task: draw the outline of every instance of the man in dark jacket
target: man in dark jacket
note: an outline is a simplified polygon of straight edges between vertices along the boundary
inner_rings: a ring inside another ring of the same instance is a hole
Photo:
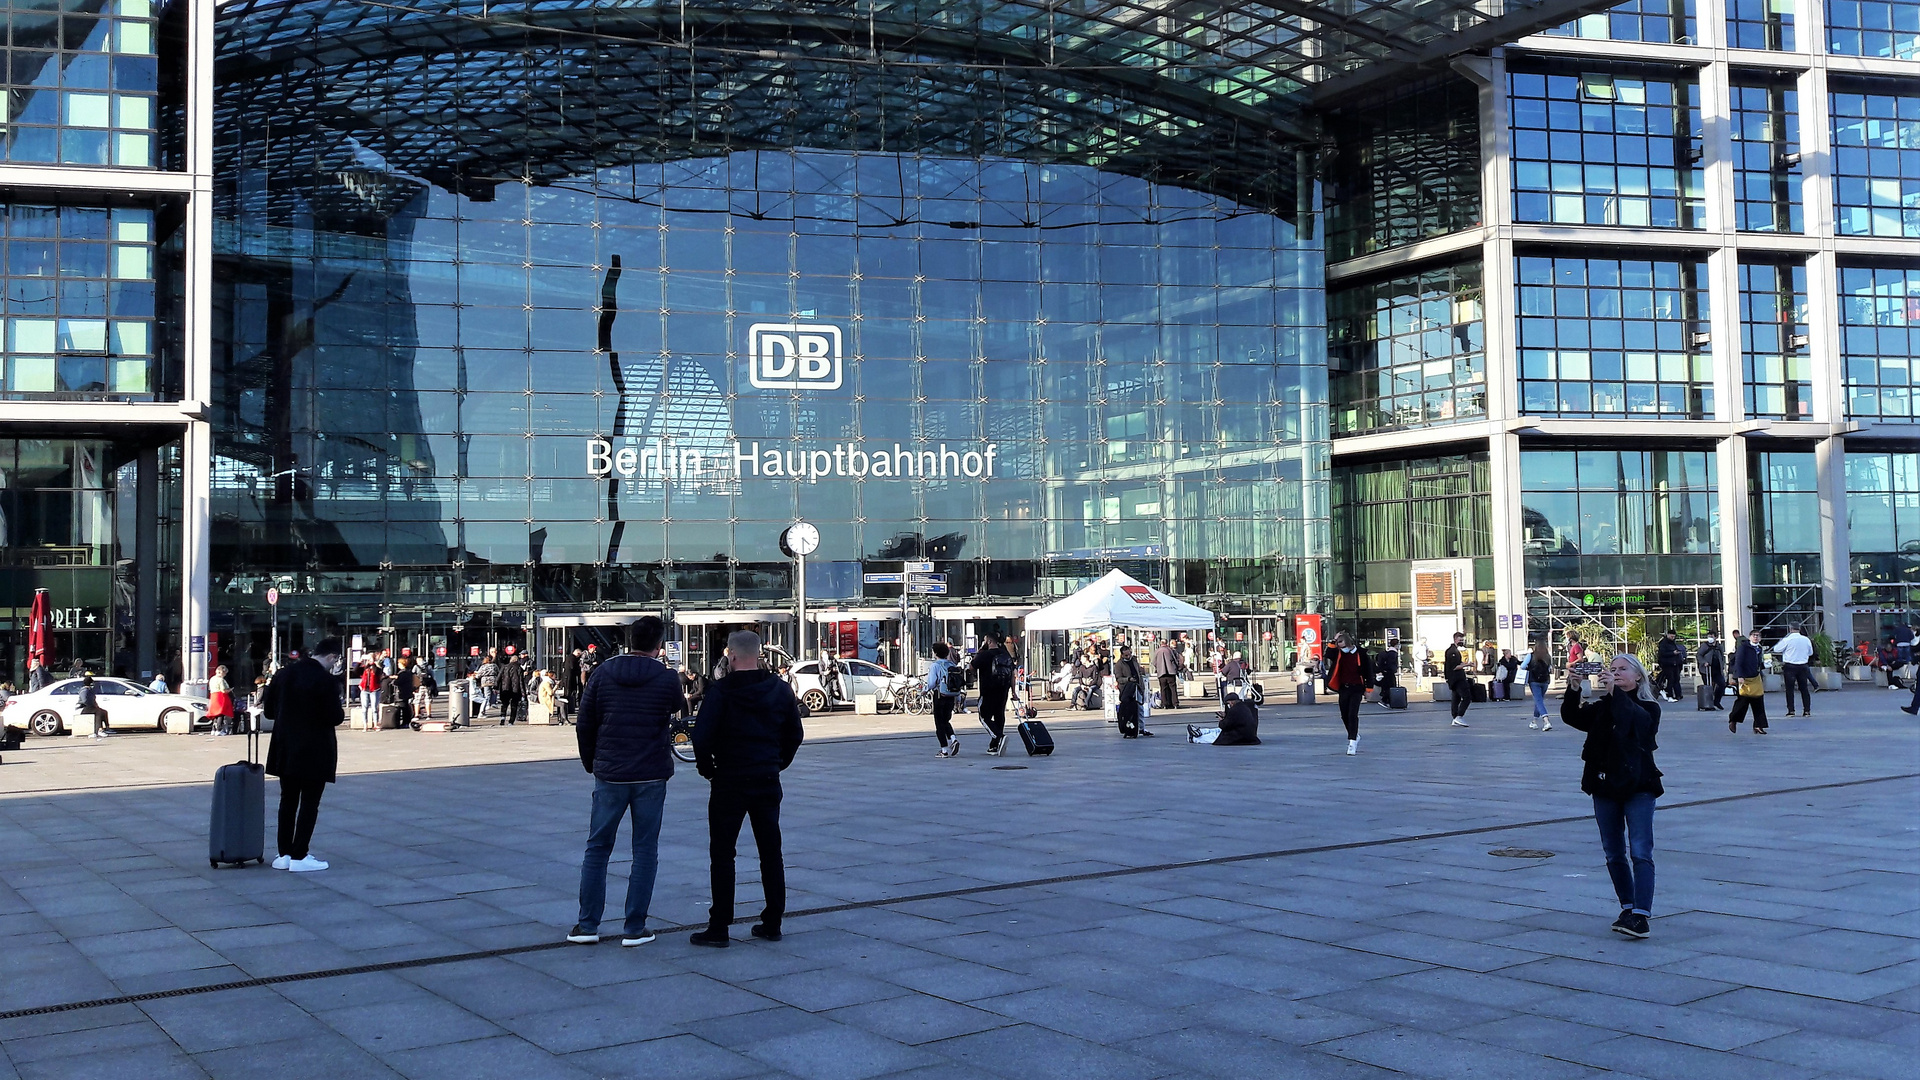
[[[990,735],[987,754],[997,757],[1004,749],[1005,737],[1006,704],[1015,679],[1017,665],[997,633],[987,632],[982,635],[983,645],[974,658],[973,667],[978,673],[980,700],[978,718]]]
[[[1469,727],[1463,718],[1472,699],[1472,679],[1468,673],[1463,655],[1465,633],[1456,632],[1449,647],[1445,652],[1443,663],[1443,678],[1450,691],[1451,726]]]
[[[527,670],[514,646],[507,646],[506,655],[500,664],[497,680],[497,686],[501,707],[500,725],[516,724],[521,718],[527,684]]]
[[[1171,640],[1158,644],[1152,655],[1152,672],[1158,681],[1161,697],[1161,708],[1171,710],[1179,708],[1178,685],[1182,667],[1181,659]]]
[[[789,766],[804,737],[798,704],[788,685],[761,667],[761,640],[752,631],[738,631],[727,639],[728,675],[710,685],[694,724],[692,736],[699,773],[711,781],[709,811],[712,901],[708,929],[690,935],[694,945],[723,948],[731,944],[728,930],[734,915],[736,841],[744,819],[750,819],[759,856],[765,903],[760,922],[752,927],[753,937],[779,941],[785,904],[785,881],[779,826],[780,772]]]
[[[1717,639],[1703,639],[1696,652],[1696,664],[1697,672],[1703,686],[1711,688],[1709,693],[1710,705],[1697,707],[1703,711],[1717,711],[1723,707],[1722,701],[1726,687],[1725,652]]]
[[[1685,650],[1679,642],[1675,630],[1669,629],[1658,644],[1656,659],[1661,674],[1657,691],[1666,701],[1679,701],[1682,693],[1681,672],[1685,659]]]
[[[622,945],[639,946],[655,939],[646,924],[658,866],[658,842],[667,780],[673,775],[674,763],[668,743],[668,722],[686,708],[678,676],[659,661],[665,627],[659,617],[645,616],[633,624],[630,640],[631,654],[612,658],[597,668],[587,682],[576,721],[576,734],[582,766],[595,777],[590,828],[581,871],[579,920],[566,939],[573,943],[594,944],[600,940],[599,925],[604,909],[607,866],[622,818],[632,815],[632,863],[629,874]]]
[[[1373,656],[1375,675],[1375,683],[1379,690],[1379,704],[1384,708],[1391,708],[1391,690],[1396,687],[1400,661],[1397,645],[1389,643]]]
[[[275,868],[301,872],[326,870],[329,864],[310,855],[310,845],[325,784],[335,782],[338,756],[335,728],[344,722],[341,641],[331,636],[318,643],[307,657],[291,662],[274,674],[264,694],[264,715],[274,722],[264,772],[279,778],[281,787]]]
[[[1122,736],[1126,738],[1135,738],[1143,735],[1151,737],[1153,733],[1143,727],[1140,717],[1142,699],[1146,692],[1145,675],[1130,646],[1122,645],[1113,669],[1116,687],[1116,713],[1117,725]]]

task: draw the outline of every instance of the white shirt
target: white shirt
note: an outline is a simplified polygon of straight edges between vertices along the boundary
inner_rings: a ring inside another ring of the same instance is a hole
[[[1775,648],[1783,663],[1799,665],[1809,663],[1813,653],[1813,645],[1807,637],[1795,631],[1783,639]]]

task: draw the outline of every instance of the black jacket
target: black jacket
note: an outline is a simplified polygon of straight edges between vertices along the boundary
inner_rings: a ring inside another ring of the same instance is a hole
[[[1641,700],[1619,689],[1591,703],[1582,705],[1580,686],[1584,680],[1574,680],[1563,702],[1562,719],[1569,726],[1588,733],[1582,751],[1583,763],[1582,792],[1619,800],[1644,791],[1658,797],[1664,793],[1660,772],[1654,762],[1660,713],[1658,702]]]
[[[264,696],[264,713],[274,723],[264,771],[286,780],[330,783],[335,781],[338,755],[335,728],[346,720],[341,701],[343,683],[340,677],[328,672],[316,659],[304,658],[279,669],[269,683]]]
[[[679,676],[655,658],[626,653],[597,666],[585,689],[576,722],[579,753],[584,768],[600,780],[619,784],[669,779],[675,766],[668,744],[667,723],[686,708]]]
[[[1331,652],[1332,659],[1326,663],[1324,685],[1328,692],[1337,693],[1340,688],[1338,681],[1348,680],[1350,670],[1353,680],[1350,686],[1363,690],[1373,688],[1372,667],[1364,647],[1356,646],[1350,654],[1345,650],[1335,650]]]
[[[1373,663],[1376,674],[1382,676],[1395,676],[1399,673],[1400,661],[1398,650],[1392,647],[1384,647],[1374,655]]]
[[[1261,742],[1257,735],[1258,721],[1257,711],[1251,704],[1240,700],[1227,708],[1223,715],[1221,729],[1213,745],[1217,746],[1240,745],[1257,745]]]
[[[1124,690],[1129,687],[1138,687],[1145,682],[1145,673],[1136,658],[1130,656],[1116,659],[1113,665],[1113,672],[1117,688]]]
[[[1752,644],[1751,639],[1743,637],[1735,648],[1729,664],[1729,673],[1732,679],[1736,680],[1761,676],[1763,669],[1761,654],[1758,648]]]
[[[732,672],[709,686],[694,723],[692,738],[699,773],[712,780],[772,779],[789,766],[804,738],[798,704],[788,684],[763,669]]]
[[[1012,679],[1000,679],[994,673],[995,661],[1002,657],[1010,657],[1004,647],[997,646],[979,650],[972,661],[972,669],[978,673],[979,690],[984,694],[990,691],[1010,690],[1012,686]]]
[[[502,663],[498,674],[497,689],[500,694],[514,696],[524,695],[527,683],[527,671],[523,664],[523,659],[514,659]]]
[[[1709,678],[1717,681],[1724,677],[1725,663],[1724,651],[1717,642],[1710,642],[1701,646],[1696,653],[1696,665],[1702,678]]]
[[[1458,676],[1464,677],[1465,673],[1461,646],[1456,644],[1448,647],[1444,654],[1443,667],[1443,678],[1450,683]]]
[[[1529,682],[1550,683],[1552,675],[1553,665],[1550,657],[1542,657],[1537,654],[1530,652],[1525,665]]]
[[[1663,637],[1660,641],[1657,651],[1657,664],[1662,667],[1682,667],[1685,660],[1685,650],[1677,640],[1669,639]]]

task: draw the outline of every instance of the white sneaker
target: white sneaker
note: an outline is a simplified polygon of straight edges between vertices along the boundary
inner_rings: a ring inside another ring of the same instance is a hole
[[[1528,725],[1529,729],[1538,729],[1539,725],[1539,718],[1537,717],[1531,720],[1530,720]]]
[[[956,736],[948,743],[948,757],[957,756],[960,748],[960,739]]]
[[[1552,729],[1552,726],[1548,718],[1543,717],[1540,731],[1544,732]]]
[[[1451,720],[1451,726],[1465,728],[1471,726],[1459,718],[1455,718]]]
[[[278,870],[288,870],[291,863],[290,857],[284,854],[280,854],[272,862],[272,868]]]
[[[329,868],[329,864],[310,855],[298,860],[294,860],[289,863],[288,869],[293,872],[309,872],[322,871]]]
[[[1347,756],[1355,756],[1357,753],[1357,739],[1348,741],[1346,752]]]

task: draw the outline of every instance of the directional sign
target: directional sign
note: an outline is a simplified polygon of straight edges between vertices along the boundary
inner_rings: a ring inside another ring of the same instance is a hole
[[[904,564],[904,570],[908,572],[931,572],[934,564],[930,561],[906,561]]]
[[[944,582],[936,583],[916,583],[908,585],[908,590],[913,593],[923,594],[944,595],[948,593],[948,587]]]
[[[946,573],[932,573],[916,572],[911,575],[912,584],[944,584],[947,579]]]
[[[898,584],[904,581],[905,575],[901,573],[868,573],[863,575],[863,582],[867,584]]]

